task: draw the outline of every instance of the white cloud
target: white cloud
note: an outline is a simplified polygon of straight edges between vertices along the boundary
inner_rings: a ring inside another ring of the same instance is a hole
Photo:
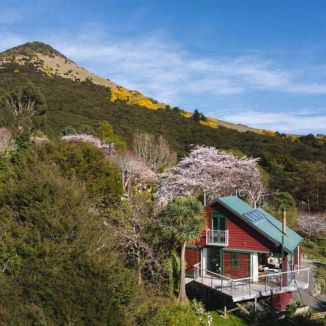
[[[295,112],[280,113],[266,112],[261,111],[245,110],[241,113],[225,114],[220,118],[230,122],[238,123],[259,128],[289,133],[308,133],[325,132],[326,118],[325,109],[320,109],[320,112],[325,112],[318,115],[311,114],[311,110]]]
[[[223,95],[239,94],[255,90],[264,90],[285,93],[310,94],[326,94],[326,77],[324,73],[319,74],[318,67],[309,67],[305,70],[301,68],[297,70],[292,70],[280,67],[274,62],[255,57],[221,58],[210,59],[198,57],[194,57],[177,44],[168,40],[160,34],[154,34],[136,38],[118,39],[108,37],[102,32],[95,28],[93,33],[88,30],[77,37],[70,37],[66,35],[60,40],[54,38],[54,42],[62,52],[71,57],[76,61],[115,81],[128,87],[139,89],[150,96],[155,97],[162,101],[176,102],[185,94],[218,96]],[[310,80],[305,83],[301,80]]]
[[[139,37],[119,39],[111,36],[113,32],[95,23],[89,23],[77,33],[58,33],[58,31],[46,32],[47,38],[41,36],[40,39],[53,44],[68,57],[101,75],[128,87],[138,89],[145,93],[162,101],[177,103],[184,94],[216,96],[238,94],[251,91],[262,90],[285,93],[310,94],[326,94],[326,82],[325,67],[310,67],[293,70],[278,66],[275,62],[256,57],[243,56],[236,58],[216,58],[194,57],[180,46],[160,34],[152,34]],[[0,48],[4,48],[5,44],[9,47],[16,44],[25,37],[8,34],[0,37]],[[35,34],[34,39],[39,38]]]
[[[296,69],[285,67],[265,58],[254,56],[224,57],[210,58],[195,56],[188,52],[180,45],[160,34],[143,35],[139,37],[127,38],[119,38],[114,36],[114,31],[110,31],[95,23],[87,25],[79,31],[72,33],[61,32],[57,30],[42,31],[43,36],[33,35],[33,39],[38,39],[51,44],[71,59],[100,75],[132,89],[140,90],[145,94],[167,103],[178,105],[185,99],[200,97],[205,101],[205,97],[217,97],[230,98],[235,95],[248,96],[256,95],[262,91],[304,95],[326,95],[326,66],[300,67]],[[299,112],[283,113],[272,113],[257,109],[244,113],[224,114],[223,119],[262,128],[278,130],[284,132],[306,132],[312,130],[325,130],[326,121],[325,110],[320,110],[319,115],[303,114]],[[13,34],[0,34],[0,50],[16,45],[25,41],[25,37]]]

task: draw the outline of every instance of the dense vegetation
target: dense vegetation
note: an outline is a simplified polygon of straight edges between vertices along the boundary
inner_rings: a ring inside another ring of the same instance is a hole
[[[125,268],[109,245],[103,247],[99,250],[99,239],[103,232],[103,218],[92,207],[103,198],[103,178],[111,183],[120,176],[99,152],[84,145],[52,146],[51,151],[46,146],[38,148],[31,144],[26,144],[23,148],[18,147],[15,153],[2,160],[0,199],[0,210],[1,240],[0,251],[1,275],[0,316],[1,324],[10,325],[42,324],[55,325],[76,323],[81,324],[105,324],[120,325],[125,324],[124,311],[134,298],[134,293],[137,289],[134,280],[133,271]],[[93,173],[91,185],[89,175],[84,168],[95,163],[104,173],[100,175]],[[110,193],[106,193],[107,199],[116,199],[115,189],[111,189]],[[80,172],[75,174],[71,172],[74,168]],[[52,155],[45,155],[48,150]],[[111,172],[105,177],[107,171]]]
[[[58,136],[76,131],[96,135],[105,141],[114,143],[119,151],[131,146],[133,137],[137,131],[151,133],[143,139],[141,133],[138,140],[157,139],[169,155],[156,164],[158,171],[175,161],[174,151],[181,157],[190,150],[192,144],[204,144],[231,151],[237,155],[245,154],[260,157],[265,179],[273,195],[269,202],[277,215],[280,207],[288,207],[290,220],[296,214],[295,201],[302,202],[312,210],[326,209],[326,199],[326,146],[322,139],[310,136],[302,137],[296,142],[284,135],[270,136],[250,132],[242,133],[226,128],[213,129],[199,124],[207,118],[196,112],[193,119],[184,118],[179,111],[170,109],[153,111],[121,102],[110,103],[108,88],[95,85],[90,81],[81,82],[45,75],[37,71],[27,61],[25,65],[7,64],[0,69],[0,125],[11,129],[14,140],[0,156],[0,228],[1,232],[0,253],[0,324],[9,325],[149,325],[246,325],[241,318],[231,317],[225,321],[216,312],[208,314],[200,303],[187,301],[179,274],[184,275],[184,250],[178,255],[177,250],[185,247],[185,243],[196,238],[202,221],[201,205],[196,198],[178,198],[156,216],[151,192],[137,193],[132,189],[127,200],[123,197],[123,184],[120,168],[102,152],[90,145],[82,143],[70,143],[60,140]],[[59,54],[38,44],[25,48],[27,56],[41,46],[41,52],[51,55]],[[311,241],[311,251],[324,252]],[[21,54],[22,48],[12,50],[11,55]],[[180,304],[175,300],[178,293],[185,304]],[[32,141],[31,136],[44,136],[48,137]],[[184,218],[189,218],[188,228],[184,228]],[[294,324],[295,320],[289,317],[288,322]]]
[[[103,153],[89,145],[80,143],[76,144],[59,141],[33,143],[26,137],[19,135],[16,139],[16,144],[0,161],[0,225],[1,231],[0,254],[0,308],[0,324],[5,325],[188,325],[206,326],[211,319],[211,325],[219,325],[225,322],[215,314],[212,318],[198,302],[178,304],[174,296],[177,291],[178,258],[173,254],[174,241],[166,242],[171,236],[170,232],[163,232],[152,217],[150,200],[145,194],[134,195],[137,200],[121,201],[121,187],[120,173],[112,162],[106,159]],[[154,248],[155,266],[148,260],[155,274],[148,273],[147,260],[141,265],[130,255],[127,246],[119,246],[121,239],[138,232],[140,224],[147,227],[141,231],[142,239],[138,239],[135,248],[142,243],[147,248]],[[139,273],[143,279],[143,283],[136,278]],[[119,234],[119,222],[123,228]],[[240,325],[246,324],[238,318]]]
[[[12,63],[0,70],[0,96],[8,93],[16,87],[32,82],[46,98],[48,108],[47,117],[47,133],[52,136],[59,135],[69,126],[80,132],[90,132],[96,128],[101,121],[109,121],[118,135],[124,139],[127,144],[131,144],[133,134],[137,131],[144,131],[156,135],[163,135],[180,157],[187,152],[192,144],[204,144],[213,146],[217,148],[237,150],[249,156],[260,157],[260,164],[269,175],[269,185],[272,190],[276,190],[290,192],[295,198],[298,203],[312,210],[326,209],[326,145],[323,140],[310,135],[302,137],[295,141],[291,138],[284,135],[269,136],[251,132],[241,133],[235,130],[221,127],[217,129],[204,126],[193,120],[185,118],[176,111],[167,109],[154,111],[120,102],[113,103],[109,101],[109,92],[107,88],[96,85],[89,81],[85,82],[76,82],[72,80],[58,77],[50,78],[46,75],[36,71],[33,65],[19,65]],[[0,117],[0,123],[5,124],[7,120],[3,108]]]

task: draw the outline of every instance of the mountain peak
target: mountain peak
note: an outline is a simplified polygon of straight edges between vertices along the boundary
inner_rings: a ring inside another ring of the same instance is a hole
[[[67,59],[64,55],[55,49],[50,45],[42,42],[36,41],[32,41],[34,42],[28,42],[24,44],[17,46],[7,50],[2,53],[4,55],[22,55],[27,56],[29,57],[34,55],[35,54],[41,54],[46,55],[51,57],[55,56],[59,56],[64,58]]]

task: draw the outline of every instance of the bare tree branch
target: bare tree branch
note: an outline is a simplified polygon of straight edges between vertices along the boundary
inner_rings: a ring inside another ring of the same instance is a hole
[[[162,135],[157,138],[153,135],[146,133],[136,133],[134,136],[133,147],[136,154],[143,159],[154,172],[159,172],[161,169],[168,168],[174,165],[176,162],[177,157],[175,152],[171,150],[168,143]]]

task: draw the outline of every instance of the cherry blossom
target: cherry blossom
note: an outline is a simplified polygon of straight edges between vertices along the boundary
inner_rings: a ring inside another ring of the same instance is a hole
[[[205,193],[210,198],[223,195],[231,195],[237,193],[248,198],[251,204],[255,206],[263,194],[264,190],[262,179],[257,164],[258,159],[245,157],[239,158],[224,151],[218,150],[216,148],[197,145],[194,149],[175,166],[165,173],[160,174],[158,186],[155,196],[158,206],[164,206],[178,196],[196,196]]]

